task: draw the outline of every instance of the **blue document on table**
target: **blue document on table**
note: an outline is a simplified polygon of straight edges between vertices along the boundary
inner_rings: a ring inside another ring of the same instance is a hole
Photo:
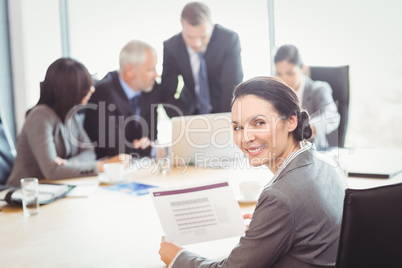
[[[122,184],[118,184],[110,186],[102,187],[103,188],[110,190],[118,191],[121,192],[132,195],[139,196],[145,195],[149,193],[148,189],[153,188],[157,188],[157,186],[139,183],[133,182],[132,183]]]

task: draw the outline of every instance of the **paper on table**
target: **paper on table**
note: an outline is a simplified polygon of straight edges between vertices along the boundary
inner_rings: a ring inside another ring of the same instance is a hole
[[[88,197],[94,192],[98,189],[99,185],[98,184],[94,184],[82,185],[79,184],[65,196],[68,197]]]
[[[183,245],[219,239],[236,236],[244,235],[245,226],[239,205],[229,184],[226,180],[207,184],[199,184],[191,186],[182,187],[150,189],[151,196],[165,234],[167,240],[171,242]]]

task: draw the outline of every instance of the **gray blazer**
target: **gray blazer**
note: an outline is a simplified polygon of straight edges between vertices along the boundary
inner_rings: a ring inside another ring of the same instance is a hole
[[[340,116],[338,112],[337,107],[332,96],[332,90],[330,86],[327,82],[319,81],[314,81],[305,75],[305,84],[303,96],[302,105],[309,113],[311,117],[311,123],[316,129],[316,133],[313,141],[317,149],[324,149],[328,147],[327,135],[338,128],[340,120]]]
[[[292,160],[279,175],[275,182],[263,190],[259,198],[248,229],[244,237],[240,238],[239,244],[233,249],[228,258],[218,262],[209,260],[187,251],[183,251],[174,262],[173,267],[250,267],[254,268],[263,267],[289,268],[300,267],[334,267],[336,258],[343,206],[344,192],[346,185],[346,179],[343,172],[333,159],[328,159],[313,149],[309,149]]]
[[[90,141],[86,133],[83,129],[81,125],[75,117],[68,121],[70,124],[64,124],[54,110],[45,105],[38,105],[31,110],[28,116],[18,139],[17,155],[14,164],[12,172],[7,182],[8,185],[19,186],[20,179],[26,177],[35,177],[39,179],[45,178],[51,180],[97,175],[97,171],[94,148],[82,148],[82,144],[88,145]],[[53,160],[58,156],[68,160],[67,164],[58,167]]]

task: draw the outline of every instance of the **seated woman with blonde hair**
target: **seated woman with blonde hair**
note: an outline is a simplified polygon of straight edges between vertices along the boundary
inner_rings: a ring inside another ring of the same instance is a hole
[[[17,154],[10,177],[8,178],[7,185],[18,186],[21,178],[30,177],[52,180],[91,176],[103,171],[103,164],[111,162],[122,162],[127,167],[131,158],[127,155],[118,155],[104,161],[96,160],[94,147],[76,116],[77,105],[86,104],[94,91],[92,78],[85,66],[76,60],[68,58],[59,58],[48,67],[44,81],[40,85],[40,98],[37,104],[27,112],[26,120],[18,139]]]
[[[244,215],[252,220],[245,234],[227,258],[220,261],[212,261],[184,249],[178,245],[169,242],[163,237],[160,250],[161,260],[171,267],[226,267],[230,268],[243,267],[274,267],[278,268],[301,267],[335,267],[343,208],[344,193],[346,186],[346,179],[344,173],[335,160],[317,152],[312,144],[308,141],[312,134],[308,112],[301,109],[296,93],[279,79],[266,77],[257,77],[241,83],[235,90],[232,105],[232,125],[234,132],[234,140],[236,144],[248,158],[249,162],[252,166],[266,165],[274,175],[270,183],[265,186],[259,197],[253,215]]]

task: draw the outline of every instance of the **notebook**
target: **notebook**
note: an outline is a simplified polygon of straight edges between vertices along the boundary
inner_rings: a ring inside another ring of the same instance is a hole
[[[50,203],[56,200],[65,196],[72,190],[76,187],[75,185],[53,184],[39,184],[39,204],[42,205]],[[22,206],[22,192],[20,188],[13,188],[9,191],[8,191],[5,197],[5,201],[11,205]]]
[[[171,153],[173,166],[180,166],[193,165],[201,167],[223,168],[231,165],[234,160],[244,158],[244,155],[238,147],[234,144],[233,137],[233,131],[231,127],[231,118],[230,113],[215,113],[217,114],[198,115],[175,117],[172,118],[172,142]]]

